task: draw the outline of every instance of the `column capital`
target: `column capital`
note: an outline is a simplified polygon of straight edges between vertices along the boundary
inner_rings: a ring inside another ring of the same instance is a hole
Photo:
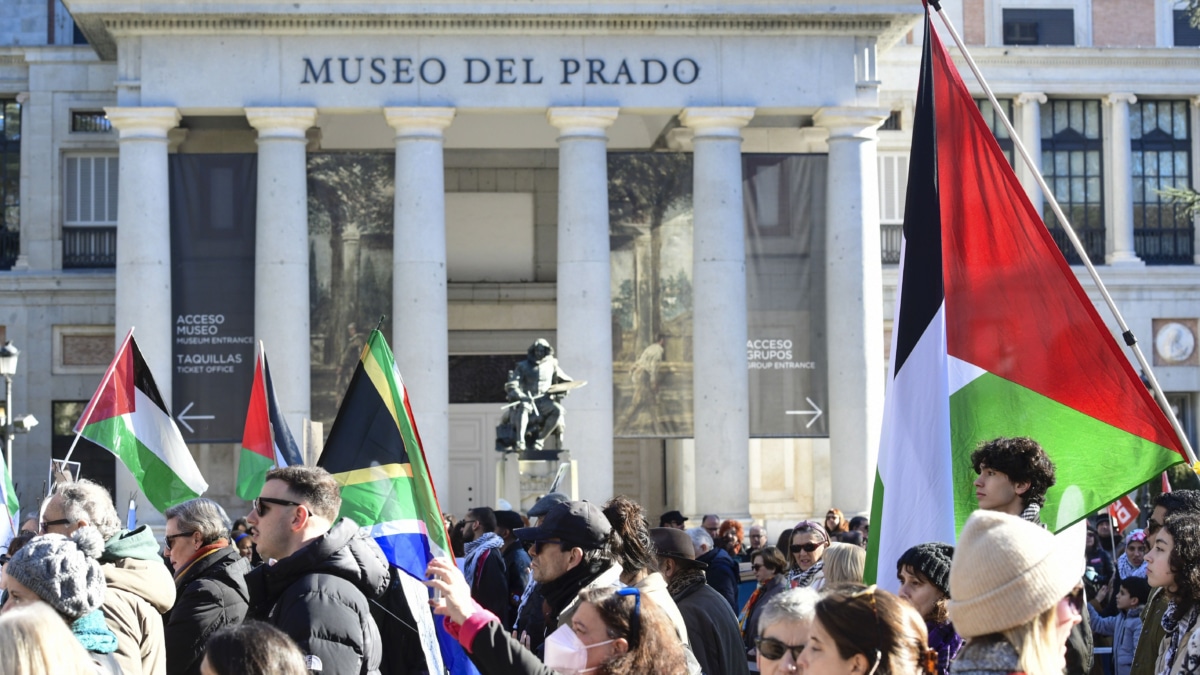
[[[1014,99],[1014,105],[1020,107],[1029,104],[1035,104],[1040,105],[1048,102],[1048,98],[1045,93],[1037,92],[1025,92],[1017,95]]]
[[[385,107],[384,112],[387,123],[396,131],[396,138],[425,138],[442,139],[445,130],[452,122],[456,112],[453,107]]]
[[[755,114],[755,107],[690,107],[684,109],[680,116],[680,123],[693,130],[695,139],[708,138],[731,138],[742,139],[740,130],[748,124]]]
[[[258,131],[259,138],[280,138],[298,140],[306,140],[306,131],[316,123],[317,109],[313,107],[248,107],[243,110],[250,125]]]
[[[1119,92],[1117,93],[1112,93],[1104,97],[1103,101],[1106,106],[1113,106],[1117,104],[1123,104],[1127,105],[1137,103],[1137,96],[1131,93]]]
[[[849,138],[857,138],[865,140],[877,139],[876,130],[889,118],[891,110],[880,108],[832,107],[819,109],[815,114],[813,120],[815,126],[822,127],[829,130],[829,139],[833,140]]]
[[[579,137],[606,138],[605,130],[613,124],[619,115],[619,108],[613,107],[554,107],[548,109],[546,114],[548,122],[560,131],[563,137]]]
[[[104,108],[108,119],[113,127],[117,129],[121,140],[134,138],[155,139],[166,139],[168,131],[177,126],[182,116],[176,107],[119,107],[113,106]]]
[[[1191,97],[1190,102],[1193,107],[1200,108],[1200,94],[1195,96]]]

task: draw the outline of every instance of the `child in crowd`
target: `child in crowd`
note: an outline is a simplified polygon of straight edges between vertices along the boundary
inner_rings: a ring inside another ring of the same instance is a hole
[[[1134,654],[1142,629],[1141,611],[1150,593],[1149,583],[1144,578],[1132,576],[1119,581],[1119,590],[1116,596],[1116,606],[1119,611],[1117,615],[1103,618],[1090,604],[1087,605],[1093,634],[1113,636],[1112,652],[1115,675],[1128,675],[1133,664]]]

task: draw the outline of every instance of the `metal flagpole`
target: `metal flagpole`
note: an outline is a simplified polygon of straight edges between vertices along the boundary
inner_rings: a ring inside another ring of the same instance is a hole
[[[1033,161],[1015,128],[1005,114],[997,99],[954,26],[941,7],[939,0],[929,0],[929,4],[940,16],[967,63],[1007,131],[1016,149],[1040,187],[1051,208],[1098,289],[1107,306],[1115,318],[1127,346],[1131,348],[1148,381],[1158,403],[1170,422],[1184,449],[1189,462],[1196,470],[1197,458],[1185,432],[1177,418],[1140,347],[1134,334],[1127,324],[1087,254],[1085,249],[1054,195],[1052,190]]]
[[[68,452],[63,460],[64,465],[69,461],[81,435],[83,429],[90,420],[91,415],[95,408],[94,401],[89,401],[89,405],[85,411],[85,414],[78,426],[79,430],[76,433]],[[106,372],[104,378],[97,391],[98,393],[104,390],[110,380],[115,369],[110,363],[110,367]],[[115,354],[119,355],[125,349],[132,337],[134,330],[132,326],[126,337]]]

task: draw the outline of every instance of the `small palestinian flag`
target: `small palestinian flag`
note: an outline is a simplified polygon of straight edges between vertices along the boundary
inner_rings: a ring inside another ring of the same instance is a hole
[[[927,8],[923,61],[915,116],[889,379],[874,496],[868,570],[882,584],[894,586],[894,563],[909,546],[932,541],[951,543],[977,504],[970,456],[980,443],[1000,437],[1030,436],[1042,446],[1056,467],[1056,481],[1040,514],[1044,524],[1057,533],[1185,459],[1180,441],[1088,298],[1014,174],[933,28]]]
[[[265,475],[272,468],[302,464],[302,457],[286,422],[280,411],[264,350],[260,344],[239,459],[236,493],[240,498],[249,501],[258,497],[265,481]]]
[[[19,501],[11,480],[11,473],[5,462],[4,455],[0,452],[0,547],[7,549],[8,544],[17,531],[19,516]]]
[[[75,428],[76,433],[110,451],[129,469],[149,502],[161,512],[174,505],[201,496],[208,487],[161,396],[150,372],[130,331]]]

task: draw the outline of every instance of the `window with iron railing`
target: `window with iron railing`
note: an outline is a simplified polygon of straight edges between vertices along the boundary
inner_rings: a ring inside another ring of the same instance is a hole
[[[999,112],[987,98],[977,98],[975,101],[985,121],[988,125],[1011,166],[1013,166],[1015,154],[1013,140],[1008,132],[1000,117],[1000,110],[1011,121],[1013,117],[1013,98],[997,98],[1000,108]]]
[[[20,157],[21,127],[21,104],[14,99],[0,98],[0,270],[10,270],[20,253]]]
[[[881,247],[882,264],[898,264],[900,260],[903,223],[907,185],[909,157],[907,153],[893,152],[878,152]]]
[[[1104,178],[1101,106],[1099,100],[1051,100],[1041,105],[1042,172],[1054,195],[1083,244],[1089,258],[1094,263],[1103,263],[1105,252],[1105,216],[1103,182]],[[1081,264],[1080,259],[1047,202],[1043,215],[1052,235],[1070,264]]]
[[[114,155],[73,155],[65,158],[63,253],[63,268],[106,268],[115,267],[118,181],[118,158]]]
[[[1185,100],[1140,100],[1130,106],[1131,164],[1135,249],[1138,256],[1148,264],[1194,264],[1194,222],[1183,207],[1164,199],[1161,191],[1168,188],[1190,188],[1192,163],[1189,102]]]

